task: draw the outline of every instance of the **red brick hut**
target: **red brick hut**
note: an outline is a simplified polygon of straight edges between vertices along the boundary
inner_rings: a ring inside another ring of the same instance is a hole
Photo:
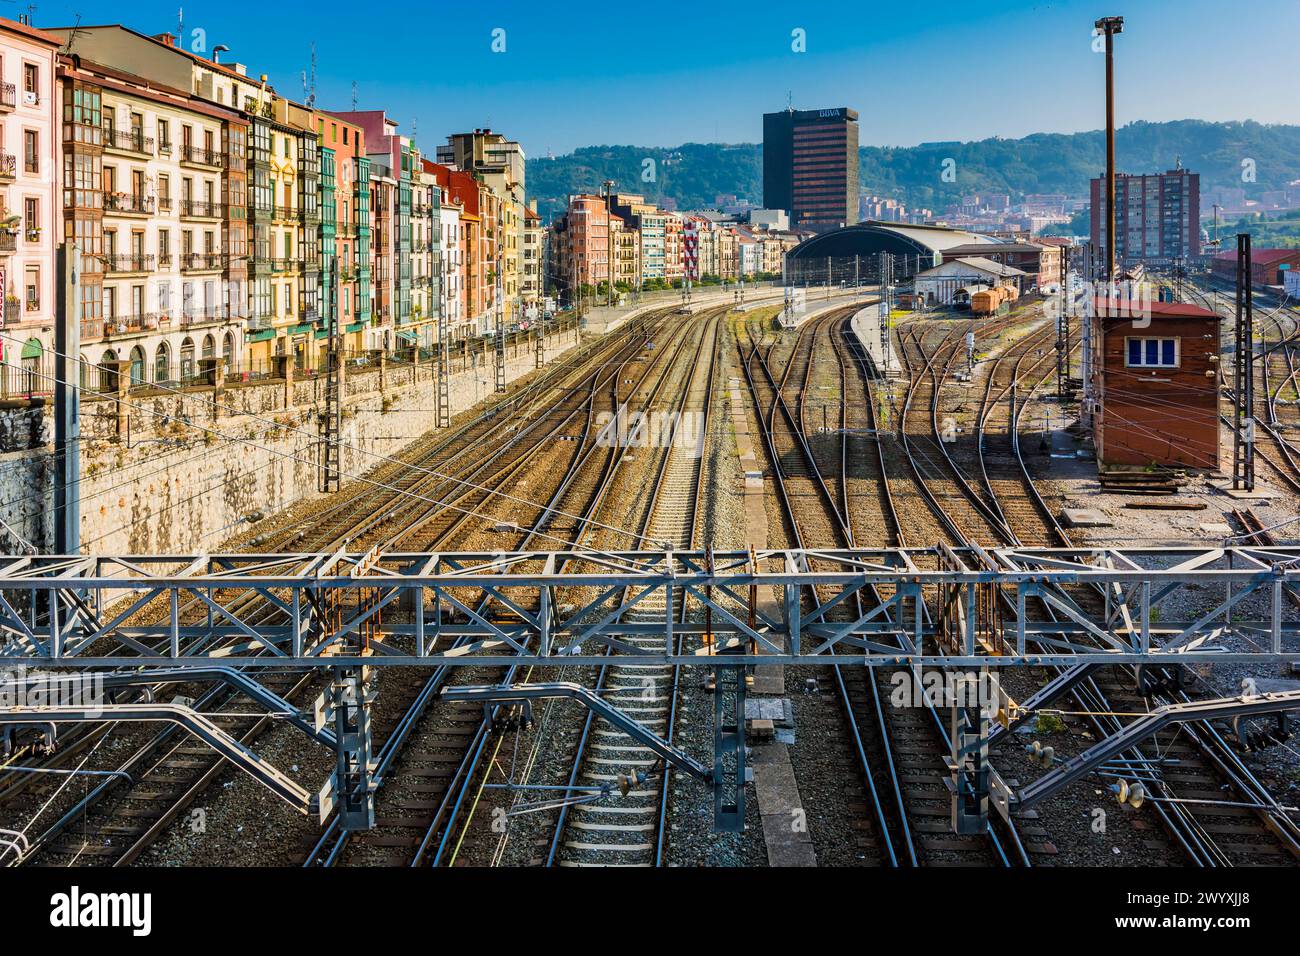
[[[1096,300],[1091,330],[1094,442],[1100,467],[1164,465],[1204,470],[1219,469],[1219,401],[1220,315],[1190,304],[1100,299]]]

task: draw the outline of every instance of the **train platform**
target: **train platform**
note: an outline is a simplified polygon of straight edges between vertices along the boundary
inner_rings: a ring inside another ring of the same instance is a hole
[[[888,377],[903,375],[904,367],[893,346],[892,341],[883,340],[880,331],[880,312],[878,306],[872,305],[859,310],[851,321],[851,328],[882,374]]]

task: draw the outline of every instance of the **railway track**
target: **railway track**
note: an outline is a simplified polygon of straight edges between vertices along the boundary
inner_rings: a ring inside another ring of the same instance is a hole
[[[408,744],[381,747],[381,759],[391,770],[377,797],[376,828],[354,836],[329,828],[308,853],[304,865],[455,865],[467,838],[485,786],[509,736],[519,727],[517,709],[500,707],[488,718],[481,710],[456,706],[429,708],[427,698],[435,688],[424,687],[418,699],[424,708],[418,713],[406,713],[400,724]],[[614,370],[599,407],[593,403],[550,509],[538,513],[512,550],[523,550],[542,542],[542,535],[560,535],[577,548],[594,529],[627,448],[607,441],[598,427],[601,412],[612,417],[624,403],[634,415],[647,412],[663,384],[666,374],[639,348],[635,357]],[[657,339],[669,367],[683,359],[688,338],[681,328]],[[456,675],[465,682],[526,681],[530,675],[512,668],[484,673],[473,670]],[[625,378],[637,363],[643,366],[635,379]]]
[[[740,356],[770,460],[789,535],[795,547],[855,547],[854,521],[878,534],[889,529],[897,542],[904,536],[887,475],[875,420],[876,401],[870,390],[875,375],[849,327],[851,309],[802,326],[780,377],[772,372],[774,349],[764,350],[753,336]],[[852,654],[845,654],[846,663],[822,669],[818,681],[834,688],[843,708],[850,753],[862,782],[865,819],[858,820],[861,846],[869,860],[881,865],[1005,864],[1029,862],[1015,831],[959,837],[948,833],[949,797],[944,782],[948,741],[940,717],[930,706],[896,707],[890,697],[891,677],[882,670],[851,665]],[[816,431],[810,375],[818,343],[833,348],[839,373],[838,438]],[[860,448],[863,438],[877,443],[875,454],[855,458],[850,451],[852,441]],[[883,597],[878,593],[863,599],[846,614],[860,616]],[[874,460],[881,468],[877,474],[862,469]],[[849,399],[861,389],[864,401],[859,406]]]
[[[419,443],[403,462],[387,462],[358,487],[345,490],[344,499],[309,518],[254,539],[256,546],[331,548],[346,542],[363,549],[395,528],[409,529],[414,507],[426,514],[442,504],[437,497],[469,480],[473,486],[456,497],[478,496],[465,507],[449,509],[456,515],[438,540],[463,526],[476,506],[516,470],[514,464],[490,473],[496,461],[513,453],[515,463],[537,449],[525,438],[554,438],[590,400],[613,356],[636,354],[643,331],[635,330],[585,349],[496,407],[461,426],[450,436],[433,436]],[[184,733],[169,729],[145,739],[127,760],[114,768],[126,773],[105,779],[34,839],[26,861],[47,865],[93,862],[99,865],[126,865],[137,859],[225,768],[220,758],[186,742]],[[43,802],[54,790],[53,778],[6,773],[0,780],[0,807],[21,815],[20,798]],[[190,691],[201,709],[218,712],[236,705],[239,700],[221,685],[193,689],[183,686],[155,689],[163,692]],[[114,737],[113,727],[90,726],[49,762],[52,767],[95,749],[96,742]],[[225,726],[246,745],[272,725],[269,718],[232,718]],[[272,674],[267,685],[289,700],[312,685],[307,675]],[[274,620],[275,610],[266,608],[264,621]],[[585,367],[597,357],[595,372]],[[560,396],[542,401],[548,391]]]

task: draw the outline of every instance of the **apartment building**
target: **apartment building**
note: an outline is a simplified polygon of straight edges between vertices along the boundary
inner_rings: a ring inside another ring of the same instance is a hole
[[[1121,264],[1141,262],[1150,265],[1165,265],[1200,256],[1200,176],[1180,166],[1163,173],[1136,175],[1120,174],[1116,175],[1116,260]],[[1100,252],[1100,262],[1106,262],[1107,224],[1105,178],[1091,179],[1090,238],[1094,248]]]
[[[18,388],[25,391],[48,391],[52,384],[35,376],[46,351],[53,347],[55,249],[59,240],[58,229],[62,165],[58,120],[60,104],[56,83],[58,37],[15,21],[0,20],[0,253],[0,332],[0,352],[7,381],[25,376]]]
[[[500,207],[497,216],[500,225],[492,225],[484,231],[496,234],[490,237],[500,258],[500,293],[508,316],[517,316],[522,296],[522,267],[525,221],[525,155],[521,145],[487,128],[449,136],[447,144],[437,147],[437,162],[475,175],[493,194],[492,205]]]

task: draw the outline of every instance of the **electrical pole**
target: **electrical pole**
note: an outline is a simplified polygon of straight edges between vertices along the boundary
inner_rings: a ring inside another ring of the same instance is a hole
[[[444,303],[440,301],[437,328],[438,337],[436,363],[437,378],[436,391],[436,428],[446,428],[450,427],[449,376],[449,353],[447,313]],[[442,292],[445,288],[446,276],[440,274],[439,297],[443,298]]]
[[[325,394],[325,408],[320,420],[320,430],[322,442],[322,468],[320,474],[320,492],[338,492],[341,481],[341,463],[339,442],[341,426],[342,378],[342,358],[338,312],[339,280],[338,258],[336,254],[329,261],[327,267],[330,273],[330,295],[328,325],[327,375]]]
[[[1112,296],[1116,269],[1116,202],[1114,79],[1113,57],[1115,36],[1123,31],[1123,17],[1112,16],[1101,18],[1095,22],[1095,27],[1104,33],[1105,40],[1106,126],[1106,197],[1107,221],[1106,244],[1107,254],[1106,279]]]
[[[606,199],[607,263],[607,307],[612,309],[614,303],[613,290],[613,251],[612,238],[613,234],[612,221],[612,188],[614,181],[607,180],[603,183]]]
[[[58,292],[56,305],[54,394],[55,410],[55,434],[54,457],[58,469],[54,505],[54,552],[63,555],[78,555],[80,551],[79,489],[80,405],[79,385],[81,378],[78,366],[80,351],[81,294],[80,289],[81,254],[76,243],[63,242],[58,251]]]
[[[499,226],[496,253],[496,300],[494,341],[495,345],[495,392],[503,394],[506,390],[504,339],[505,335],[504,314],[503,256],[502,245],[504,238],[503,230]]]
[[[1233,490],[1254,491],[1254,410],[1253,354],[1254,350],[1251,236],[1247,233],[1237,234],[1235,367]]]

